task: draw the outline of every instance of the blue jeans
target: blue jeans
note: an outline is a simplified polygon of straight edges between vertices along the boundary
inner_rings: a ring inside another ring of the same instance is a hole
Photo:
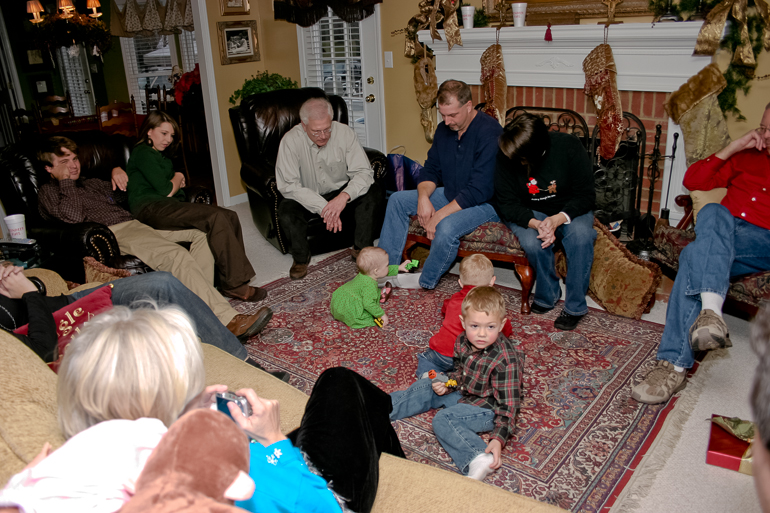
[[[433,370],[446,373],[454,370],[454,362],[452,357],[447,357],[432,349],[429,349],[424,352],[417,355],[417,364],[416,377],[419,378],[426,372]]]
[[[476,434],[494,429],[494,412],[490,409],[458,402],[461,396],[460,392],[453,392],[439,397],[433,390],[431,380],[427,379],[419,379],[406,390],[390,393],[394,409],[390,415],[390,420],[397,420],[419,414],[431,409],[445,408],[434,416],[432,427],[438,440],[463,474],[467,475],[469,463],[477,456],[486,450],[487,444]]]
[[[424,264],[419,283],[423,288],[432,289],[436,287],[444,273],[448,271],[456,259],[460,238],[475,230],[481,224],[491,221],[500,221],[492,205],[485,203],[471,208],[463,209],[445,218],[437,225],[435,237],[432,242],[430,254]],[[397,265],[401,263],[402,254],[406,241],[411,216],[417,214],[418,194],[417,190],[396,192],[389,198],[384,222],[378,245],[388,253],[391,265]],[[445,197],[443,187],[438,187],[429,198],[436,212],[451,202]]]
[[[585,297],[588,289],[593,259],[593,246],[597,235],[593,227],[593,212],[589,212],[572,220],[570,224],[563,224],[556,229],[556,240],[562,242],[566,254],[568,271],[565,281],[566,295],[564,311],[569,314],[579,316],[587,313],[588,309]],[[537,239],[538,231],[534,229],[520,226],[514,223],[506,224],[517,237],[531,265],[535,268],[536,280],[535,293],[533,302],[544,308],[553,308],[559,300],[561,293],[559,278],[555,269],[555,243],[544,249],[541,246],[542,241]],[[541,221],[549,217],[541,212],[533,211],[534,217]]]
[[[695,227],[696,239],[683,250],[679,259],[679,269],[671,292],[667,310],[665,327],[657,355],[658,360],[665,360],[677,366],[689,368],[695,363],[689,337],[689,330],[701,311],[701,292],[711,292],[726,297],[731,277],[770,270],[770,231],[734,217],[727,208],[719,204],[706,204],[699,213]]]
[[[113,304],[132,307],[135,302],[147,299],[153,300],[160,306],[171,304],[177,305],[187,313],[202,342],[215,346],[243,360],[247,358],[248,354],[246,349],[230,331],[224,326],[203,301],[168,272],[153,272],[124,278],[110,282],[113,286],[112,297]],[[70,296],[78,300],[100,287],[74,293]]]

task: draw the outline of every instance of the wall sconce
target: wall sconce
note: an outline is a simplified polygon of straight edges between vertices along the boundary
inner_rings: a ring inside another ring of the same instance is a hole
[[[41,12],[45,12],[39,0],[27,0],[27,13],[34,15],[29,21],[34,24],[42,22],[43,20],[40,15]]]
[[[57,7],[61,12],[61,18],[67,19],[73,17],[73,12],[75,8],[71,0],[57,0]]]
[[[93,11],[89,16],[93,18],[97,18],[103,15],[101,14],[103,13],[97,12],[97,10],[101,5],[99,0],[88,0],[87,3],[87,8],[92,10]]]

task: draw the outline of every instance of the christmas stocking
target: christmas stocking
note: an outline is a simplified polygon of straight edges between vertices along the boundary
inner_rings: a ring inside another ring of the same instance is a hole
[[[688,168],[692,164],[720,150],[729,144],[730,140],[724,115],[718,103],[717,96],[727,86],[726,81],[716,64],[712,63],[691,78],[675,92],[671,94],[665,105],[666,112],[682,129]]]
[[[482,55],[480,60],[481,64],[481,82],[485,106],[483,111],[498,120],[499,123],[504,126],[505,122],[507,95],[507,83],[504,65],[502,49],[501,45],[495,44],[486,49]]]
[[[620,142],[623,126],[623,117],[620,99],[617,88],[617,70],[611,48],[608,44],[601,44],[591,51],[583,62],[583,67],[586,78],[584,93],[592,98],[597,110],[597,117],[601,140],[598,155],[607,160],[614,157]]]

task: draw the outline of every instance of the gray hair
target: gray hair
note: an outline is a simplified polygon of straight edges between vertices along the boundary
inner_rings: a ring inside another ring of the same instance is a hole
[[[176,420],[188,402],[203,390],[205,383],[202,348],[188,317],[180,308],[173,306],[161,308],[148,301],[142,308],[135,309],[119,306],[90,320],[68,346],[58,375],[58,400],[59,424],[66,439],[100,422],[115,419],[135,420],[144,417],[160,419],[167,427]]]
[[[300,109],[300,118],[303,123],[307,124],[310,119],[325,119],[325,117],[328,113],[329,118],[333,120],[333,108],[330,102],[325,98],[311,98],[303,103]]]

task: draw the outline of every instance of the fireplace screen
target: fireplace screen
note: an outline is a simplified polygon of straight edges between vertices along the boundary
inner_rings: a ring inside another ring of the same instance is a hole
[[[599,126],[594,127],[591,141],[590,152],[593,161],[596,196],[595,216],[601,222],[609,227],[620,240],[630,240],[635,221],[638,217],[640,208],[646,137],[646,132],[641,121],[631,113],[623,112],[624,129],[618,149],[612,159],[602,159],[597,153],[600,143]]]

